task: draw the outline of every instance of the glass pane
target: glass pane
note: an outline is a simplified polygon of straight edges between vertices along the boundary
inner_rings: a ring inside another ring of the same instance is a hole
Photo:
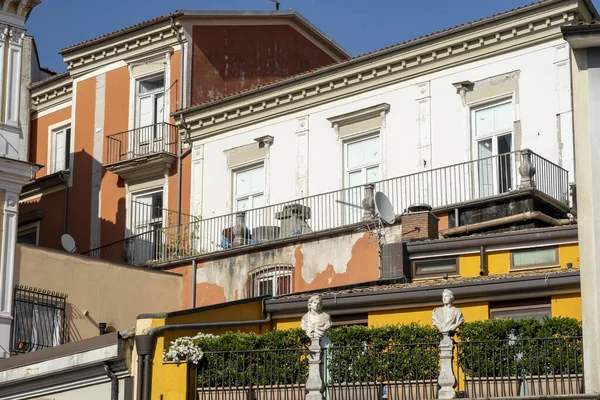
[[[494,107],[494,132],[512,131],[513,120],[512,113],[512,103],[508,103],[502,104]]]
[[[490,196],[494,194],[493,183],[493,167],[492,162],[493,160],[488,158],[484,160],[478,161],[478,172],[479,194],[481,197]],[[492,156],[492,139],[487,139],[477,142],[478,154],[478,158],[484,158]]]
[[[164,76],[154,78],[140,81],[139,86],[139,93],[141,94],[150,93],[148,92],[163,90],[164,88]]]
[[[365,164],[365,150],[363,145],[364,141],[358,141],[360,142],[355,142],[347,144],[347,156],[346,154],[347,162],[347,167],[351,168]]]
[[[379,155],[380,149],[379,140],[379,136],[370,138],[364,141],[365,153],[365,162],[370,163],[379,162]]]
[[[486,108],[475,112],[475,135],[478,136],[489,134],[494,132],[494,108]]]
[[[17,243],[22,244],[27,244],[36,245],[37,243],[37,232],[36,230],[32,230],[32,231],[19,234],[17,238]]]
[[[364,184],[363,179],[363,170],[353,172],[349,173],[348,178],[348,187],[352,187]]]
[[[257,195],[252,197],[252,208],[256,208],[261,207],[265,205],[264,199],[264,195]]]
[[[161,93],[155,95],[154,107],[155,111],[154,123],[157,123],[164,122],[164,95]],[[158,136],[159,130],[155,131],[155,138]]]
[[[367,169],[367,183],[370,183],[375,182],[379,180],[379,167],[372,167]]]
[[[142,127],[152,125],[154,116],[153,113],[153,103],[152,96],[147,96],[139,99],[139,109],[138,113],[139,121],[139,127]],[[148,140],[148,138],[142,138],[142,140]]]
[[[265,180],[264,177],[264,165],[259,167],[243,171],[236,172],[236,183],[235,194],[236,196],[248,194],[257,192],[264,191]]]
[[[54,172],[65,170],[66,139],[66,130],[62,130],[55,133],[54,140]]]
[[[510,134],[505,134],[507,135],[498,136],[497,139],[498,150],[498,154],[502,154],[507,153],[511,151],[511,147],[512,135]]]
[[[272,295],[273,293],[273,280],[269,278],[269,279],[259,281],[259,296],[268,295]]]
[[[417,273],[421,274],[425,274],[432,273],[440,271],[450,271],[455,269],[456,261],[452,259],[444,259],[442,260],[419,261],[415,264],[417,271]]]
[[[245,198],[241,199],[238,199],[236,202],[236,211],[244,211],[248,209],[250,204],[249,198]]]
[[[291,293],[291,276],[287,275],[285,276],[281,276],[277,278],[277,290],[276,295],[282,295]]]
[[[540,249],[523,251],[513,252],[513,263],[515,267],[529,266],[534,265],[549,265],[557,263],[556,256],[556,248],[550,248],[546,249]]]

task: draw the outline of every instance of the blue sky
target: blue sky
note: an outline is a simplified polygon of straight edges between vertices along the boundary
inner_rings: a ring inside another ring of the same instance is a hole
[[[530,3],[531,0],[436,0],[417,1],[395,0],[281,0],[281,9],[294,8],[355,56],[383,47]],[[35,37],[42,65],[57,71],[65,70],[65,66],[58,52],[61,48],[179,9],[241,9],[264,10],[274,9],[274,4],[267,0],[106,0],[99,1],[84,0],[43,0],[42,4],[34,9],[27,25],[28,32]]]

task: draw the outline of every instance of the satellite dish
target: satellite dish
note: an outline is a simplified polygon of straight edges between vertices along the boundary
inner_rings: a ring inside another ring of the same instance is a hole
[[[395,213],[392,204],[384,193],[378,191],[375,194],[375,207],[378,214],[381,219],[388,224],[393,224],[395,220]]]
[[[63,234],[61,237],[61,243],[64,250],[70,253],[74,253],[76,251],[77,247],[76,243],[72,236],[68,234]]]

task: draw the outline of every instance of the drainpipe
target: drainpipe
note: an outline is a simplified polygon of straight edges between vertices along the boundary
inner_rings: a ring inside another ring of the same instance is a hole
[[[108,363],[105,363],[104,368],[105,372],[111,381],[111,400],[118,400],[119,396],[119,384],[118,379],[114,373],[112,371]]]
[[[480,246],[480,270],[479,274],[480,276],[484,276],[486,271],[485,258],[485,246],[481,245],[483,246]]]
[[[196,288],[197,280],[196,271],[197,273],[196,266],[196,260],[192,260],[192,276],[191,297],[191,308],[195,308],[196,294]]]
[[[137,400],[150,400],[151,384],[152,358],[151,358],[155,339],[158,334],[175,331],[208,329],[230,327],[237,327],[257,325],[261,326],[270,323],[272,318],[271,313],[267,313],[266,318],[261,320],[204,323],[181,324],[162,326],[151,329],[146,335],[135,335],[135,341],[138,354],[137,389]]]
[[[64,201],[63,222],[63,234],[67,234],[68,212],[68,208],[69,200],[68,196],[69,188],[69,179],[64,176],[63,172],[59,172],[59,179],[63,182],[65,186],[64,195]]]

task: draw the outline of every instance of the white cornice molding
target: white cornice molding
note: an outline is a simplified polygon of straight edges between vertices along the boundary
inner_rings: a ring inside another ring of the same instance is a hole
[[[68,75],[63,76],[65,77],[50,82],[46,85],[42,85],[38,87],[35,87],[30,90],[31,96],[31,108],[32,112],[40,112],[58,105],[72,100],[73,82],[72,78]]]
[[[162,23],[156,24],[127,35],[120,36],[114,39],[67,53],[63,55],[63,59],[67,64],[67,68],[74,78],[113,62],[127,58],[133,58],[144,55],[150,52],[164,50],[179,44],[177,37],[177,32],[183,34],[183,29],[180,23],[176,24],[177,30],[173,29],[169,21],[165,21]]]
[[[185,127],[180,126],[180,130],[188,129],[194,139],[204,138],[228,131],[234,127],[245,126],[328,102],[410,79],[445,68],[470,62],[556,39],[561,38],[560,26],[579,21],[578,2],[568,2],[534,13],[516,16],[497,23],[478,27],[428,41],[391,52],[364,58],[364,61],[345,63],[325,69],[321,72],[246,93],[185,111]]]
[[[332,126],[337,125],[341,125],[350,124],[354,122],[377,116],[389,112],[390,106],[388,103],[383,103],[372,107],[366,108],[351,112],[341,115],[329,118],[327,120],[331,122]]]

